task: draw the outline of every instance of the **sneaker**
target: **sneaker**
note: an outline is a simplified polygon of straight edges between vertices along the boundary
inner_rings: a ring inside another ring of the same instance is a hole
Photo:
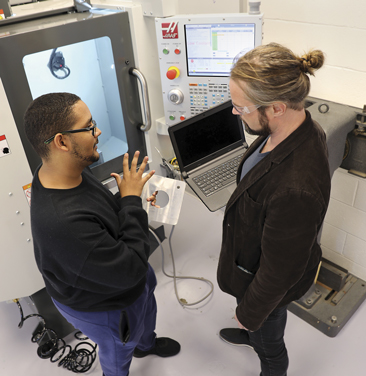
[[[180,344],[176,341],[172,339],[164,337],[160,337],[162,338],[156,338],[155,343],[155,347],[147,351],[143,351],[138,349],[139,348],[135,348],[134,353],[134,357],[139,358],[146,357],[144,356],[151,355],[156,355],[162,357],[170,357],[175,355],[179,353],[180,351]]]
[[[236,346],[243,346],[248,347],[253,349],[252,345],[251,345],[248,333],[246,330],[237,328],[225,328],[220,331],[219,335],[222,340],[227,343]]]

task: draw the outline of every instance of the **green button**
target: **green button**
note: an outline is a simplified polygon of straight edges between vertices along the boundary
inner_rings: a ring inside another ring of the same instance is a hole
[[[170,115],[169,118],[171,120],[175,120],[175,116],[174,115]]]
[[[169,54],[169,49],[164,48],[163,51],[163,52],[165,55]]]

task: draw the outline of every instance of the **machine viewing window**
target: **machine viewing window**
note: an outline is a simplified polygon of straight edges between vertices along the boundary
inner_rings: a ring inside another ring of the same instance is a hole
[[[95,164],[101,164],[124,154],[128,150],[128,146],[115,68],[111,42],[109,37],[102,37],[73,44],[61,46],[53,49],[34,53],[24,56],[23,65],[33,99],[47,93],[56,92],[68,92],[76,94],[87,104],[93,117],[102,133],[99,137],[98,150],[101,158]]]
[[[224,77],[229,76],[233,61],[238,54],[238,49],[243,54],[255,47],[255,24],[191,24],[185,25],[187,68],[188,76],[201,76]]]

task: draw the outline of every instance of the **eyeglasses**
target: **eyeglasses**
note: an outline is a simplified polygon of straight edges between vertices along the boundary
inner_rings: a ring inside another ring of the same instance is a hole
[[[240,107],[236,106],[232,101],[232,104],[236,111],[241,115],[244,114],[242,113],[248,114],[252,112],[253,112],[260,107],[261,107],[261,105],[257,105]],[[254,109],[249,109],[252,108]]]
[[[94,137],[96,129],[97,129],[97,125],[95,121],[96,120],[91,120],[91,122],[92,126],[80,129],[70,130],[68,130],[60,132],[58,132],[62,134],[69,133],[77,133],[81,132],[90,131],[92,132],[92,136]],[[44,140],[44,144],[49,144],[52,140],[57,134],[53,136],[45,141]]]

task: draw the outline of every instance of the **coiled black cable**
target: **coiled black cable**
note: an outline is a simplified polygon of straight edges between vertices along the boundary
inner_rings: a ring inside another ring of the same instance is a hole
[[[49,358],[52,363],[59,362],[57,366],[65,368],[75,373],[84,373],[90,370],[96,358],[97,343],[93,346],[90,342],[81,342],[76,345],[74,349],[69,345],[67,345],[63,339],[58,337],[55,331],[47,327],[44,318],[38,314],[31,314],[25,317],[24,316],[22,307],[18,299],[14,300],[20,311],[21,320],[17,328],[22,328],[25,321],[30,318],[37,317],[41,320],[42,325],[42,329],[33,335],[31,339],[32,342],[39,344],[37,355],[43,359]],[[87,340],[89,337],[81,337],[82,333],[79,331],[74,334],[75,338],[82,341]],[[46,343],[42,344],[45,339]]]
[[[65,59],[61,51],[56,52],[57,48],[54,48],[52,52],[49,61],[47,65],[50,70],[51,74],[58,79],[63,79],[67,78],[70,74],[71,72],[69,68],[67,67],[65,63]],[[63,72],[61,76],[55,73],[59,71]]]
[[[58,366],[65,368],[73,372],[78,373],[84,373],[90,370],[96,358],[96,351],[97,345],[94,346],[88,342],[82,342],[76,346],[74,350],[62,340],[63,344],[55,354],[50,359],[52,363],[59,361]],[[81,348],[81,346],[86,346],[91,348]],[[55,358],[58,353],[60,354]],[[66,355],[65,354],[66,351],[68,351]],[[79,332],[74,335],[76,336]]]

